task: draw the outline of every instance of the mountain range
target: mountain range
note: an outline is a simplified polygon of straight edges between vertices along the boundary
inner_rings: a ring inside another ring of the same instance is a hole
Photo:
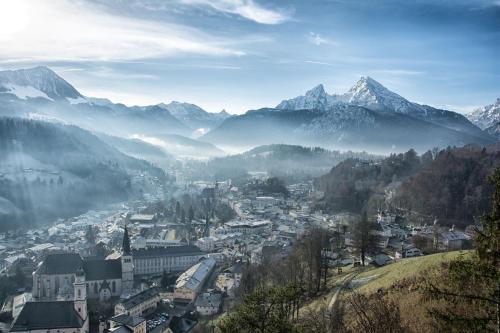
[[[219,145],[225,142],[252,144],[287,143],[318,145],[329,148],[358,149],[366,149],[379,152],[400,151],[410,148],[425,150],[435,147],[462,146],[468,143],[488,144],[496,141],[493,137],[473,124],[463,115],[453,112],[411,102],[388,89],[370,77],[363,77],[345,94],[328,94],[322,85],[318,85],[301,96],[283,101],[275,107],[249,111],[243,115],[235,116],[226,120],[218,127],[201,138]]]
[[[301,96],[288,100],[283,101],[275,108],[287,110],[316,109],[325,111],[336,108],[340,105],[344,104],[364,107],[376,111],[390,113],[398,113],[408,115],[431,122],[432,123],[472,134],[480,134],[477,128],[468,121],[466,117],[457,113],[411,102],[399,95],[391,91],[378,82],[369,77],[361,77],[359,81],[344,94],[338,94],[328,95],[324,89],[323,85],[319,85],[306,93],[304,96]]]
[[[226,112],[210,113],[193,104],[176,102],[144,106],[128,106],[105,99],[84,96],[70,84],[47,67],[36,67],[28,69],[0,71],[0,116],[21,117],[76,125],[91,131],[124,138],[134,137],[163,147],[177,150],[173,155],[204,156],[216,156],[224,153],[214,145],[221,145],[247,147],[277,143],[319,146],[331,149],[352,149],[379,152],[401,151],[410,148],[425,150],[435,147],[460,146],[470,143],[485,145],[497,141],[499,102],[476,111],[467,118],[462,114],[412,102],[385,87],[371,77],[362,77],[347,92],[339,94],[328,94],[322,85],[318,85],[301,96],[284,100],[275,107],[249,111],[242,115],[232,116]]]
[[[0,116],[19,117],[51,121],[68,124],[74,124],[89,130],[126,138],[136,135],[174,134],[188,137],[195,136],[197,132],[203,134],[217,126],[225,119],[231,116],[226,112],[210,113],[193,104],[174,102],[167,104],[161,104],[145,106],[129,106],[119,103],[114,103],[104,98],[95,98],[84,96],[69,83],[47,67],[40,66],[35,68],[15,70],[0,71]]]

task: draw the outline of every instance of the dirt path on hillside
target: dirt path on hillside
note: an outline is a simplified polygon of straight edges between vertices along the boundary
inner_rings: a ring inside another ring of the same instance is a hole
[[[332,312],[333,310],[336,306],[337,305],[339,296],[342,290],[349,285],[349,284],[352,280],[358,273],[359,272],[353,272],[347,275],[346,275],[342,281],[337,287],[336,291],[332,297],[328,306],[328,311]]]

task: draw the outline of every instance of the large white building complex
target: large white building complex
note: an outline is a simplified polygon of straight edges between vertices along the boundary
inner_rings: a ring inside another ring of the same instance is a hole
[[[207,254],[203,252],[197,247],[195,246],[177,246],[173,247],[163,248],[159,247],[133,250],[132,252],[134,267],[134,274],[139,275],[160,274],[164,271],[168,273],[171,272],[181,272],[187,269],[199,261],[199,260]]]
[[[216,266],[216,261],[212,258],[204,259],[195,265],[190,268],[182,274],[177,279],[174,291],[174,299],[181,301],[190,302],[195,300],[202,288],[205,283]]]

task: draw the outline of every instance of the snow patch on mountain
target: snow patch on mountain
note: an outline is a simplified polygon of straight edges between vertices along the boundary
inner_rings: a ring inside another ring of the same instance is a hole
[[[50,100],[54,100],[48,96],[43,92],[31,86],[24,86],[8,83],[1,86],[5,89],[0,93],[6,93],[15,95],[18,99],[26,100],[29,98],[44,98]]]
[[[75,98],[66,98],[66,99],[69,103],[73,105],[77,104],[81,104],[88,103],[88,101],[83,97],[79,97]]]
[[[31,112],[27,114],[27,118],[29,119],[42,121],[56,123],[67,125],[71,125],[69,123],[63,119],[54,116],[41,113]]]

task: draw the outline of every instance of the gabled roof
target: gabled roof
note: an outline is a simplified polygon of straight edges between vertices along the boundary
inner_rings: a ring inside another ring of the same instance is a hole
[[[238,262],[236,263],[228,269],[231,273],[236,274],[241,274],[243,271],[243,264],[240,262]]]
[[[193,329],[194,327],[197,323],[197,321],[189,319],[184,317],[180,317],[174,316],[171,320],[169,326],[173,333],[186,333]]]
[[[176,282],[175,288],[188,288],[192,290],[197,290],[205,280],[215,267],[216,263],[212,257],[207,259],[203,260],[193,266],[180,275]]]
[[[36,273],[43,274],[71,274],[75,273],[78,268],[82,267],[82,263],[83,261],[79,254],[75,253],[60,253],[58,254],[49,254],[38,268]]]
[[[101,260],[87,260],[83,262],[83,266],[86,276],[86,281],[122,279],[122,270],[121,259],[104,260],[100,259]]]
[[[211,306],[218,307],[221,305],[222,301],[222,294],[218,293],[204,293],[206,294],[201,294],[197,299],[195,303],[196,306],[203,307]]]
[[[442,235],[445,239],[449,241],[460,240],[469,240],[471,237],[462,232],[458,231],[450,231],[442,234]]]
[[[89,259],[83,260],[79,254],[75,253],[61,253],[59,254],[49,254],[38,268],[36,273],[52,275],[59,274],[74,274],[79,268],[83,267],[87,281],[121,279],[122,275],[121,263],[121,259],[103,260],[105,259]]]
[[[67,328],[82,328],[84,323],[75,310],[73,301],[54,301],[52,302],[27,302],[14,322],[11,328],[11,332],[21,331],[38,330],[58,329]]]
[[[128,310],[134,307],[139,304],[140,304],[153,297],[156,297],[159,293],[159,288],[157,287],[152,287],[132,296],[129,298],[125,300],[121,301],[121,303],[125,309],[126,310]]]
[[[145,319],[139,316],[130,316],[126,314],[120,314],[109,319],[112,321],[116,323],[117,323],[131,327],[135,327],[145,321]]]

